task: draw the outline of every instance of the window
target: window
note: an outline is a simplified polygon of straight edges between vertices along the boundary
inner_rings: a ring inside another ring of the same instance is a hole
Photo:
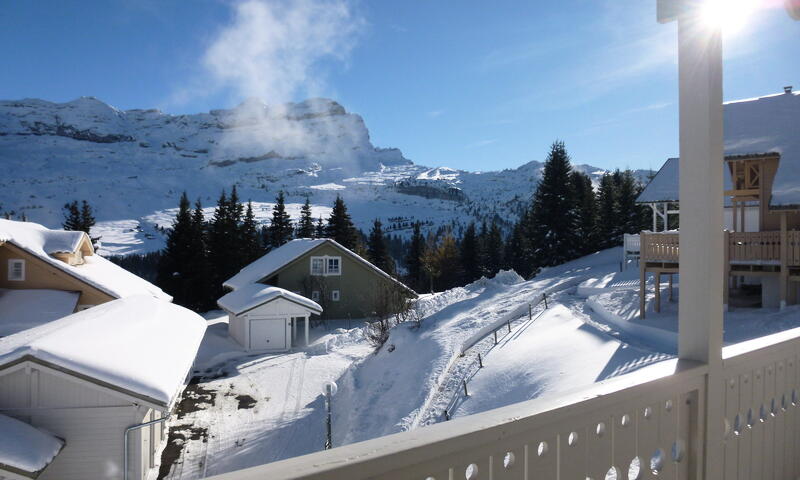
[[[340,257],[327,257],[327,269],[326,273],[329,275],[340,275]]]
[[[311,257],[311,276],[318,276],[341,275],[341,257],[320,256],[322,257]]]
[[[325,271],[325,262],[323,257],[311,257],[311,275],[319,276],[324,275]]]
[[[320,299],[320,292],[315,290],[316,291],[312,291],[311,298],[314,301],[319,301]]]
[[[334,301],[339,301],[340,299],[340,291],[338,290],[332,290],[331,293],[331,300]]]
[[[25,259],[8,259],[8,281],[25,281]]]

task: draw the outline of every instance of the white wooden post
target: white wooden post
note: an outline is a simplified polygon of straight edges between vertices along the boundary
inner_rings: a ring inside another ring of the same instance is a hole
[[[304,317],[305,329],[305,345],[308,346],[309,344],[309,331],[310,315],[309,317],[308,315]]]
[[[698,9],[699,2],[681,2],[682,11],[678,14],[680,142],[680,199],[683,206],[680,221],[680,262],[679,337],[678,353],[680,358],[704,362],[709,366],[706,389],[705,407],[700,413],[704,421],[700,425],[704,448],[698,467],[700,478],[715,480],[722,479],[723,447],[723,385],[721,353],[723,336],[723,148],[722,43],[720,30],[700,20]]]

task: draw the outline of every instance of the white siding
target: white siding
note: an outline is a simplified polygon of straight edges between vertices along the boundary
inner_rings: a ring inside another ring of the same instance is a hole
[[[154,418],[152,410],[135,404],[123,395],[69,376],[33,365],[32,368],[17,367],[14,371],[0,372],[0,413],[15,417],[51,432],[67,441],[65,447],[39,478],[45,480],[122,479],[125,428]],[[152,464],[151,459],[154,451],[160,444],[161,427],[145,428],[131,433],[129,447],[130,479],[143,479]]]
[[[242,316],[236,316],[232,314],[229,314],[229,335],[242,346],[246,345],[246,341],[244,329],[244,325],[245,321]]]

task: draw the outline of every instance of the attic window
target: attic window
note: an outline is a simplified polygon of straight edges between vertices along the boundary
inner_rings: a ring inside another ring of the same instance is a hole
[[[25,259],[8,259],[8,281],[25,281]]]
[[[336,276],[341,275],[341,257],[337,256],[323,256],[319,257],[311,257],[310,264],[312,276],[328,276],[332,275]]]

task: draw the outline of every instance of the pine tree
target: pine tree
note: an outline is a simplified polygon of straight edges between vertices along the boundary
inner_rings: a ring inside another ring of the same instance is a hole
[[[313,238],[315,233],[315,228],[313,220],[310,202],[307,197],[305,203],[301,208],[300,218],[298,222],[297,235],[298,238]]]
[[[470,283],[480,278],[482,274],[479,256],[480,252],[479,240],[476,231],[475,223],[471,222],[466,229],[463,234],[460,246],[460,259],[463,267],[464,275],[464,284]]]
[[[575,194],[575,205],[577,220],[577,234],[580,245],[580,254],[585,255],[598,250],[597,237],[597,204],[591,178],[583,172],[573,171],[571,175],[571,182],[573,191]]]
[[[334,240],[346,248],[355,251],[358,244],[358,235],[350,216],[347,211],[347,208],[341,196],[337,196],[330,216],[326,227],[325,236]]]
[[[616,244],[619,229],[618,206],[618,196],[616,184],[611,174],[605,173],[601,178],[597,196],[597,233],[599,248],[606,249]]]
[[[323,218],[320,216],[317,223],[315,227],[314,235],[314,238],[325,238],[326,234],[326,230]]]
[[[535,255],[537,266],[552,266],[561,264],[578,256],[579,248],[578,239],[576,234],[577,224],[574,205],[575,197],[570,184],[571,165],[564,143],[557,140],[552,146],[545,164],[543,175],[535,192],[532,205],[532,225],[531,240]]]
[[[382,224],[379,219],[375,219],[371,230],[369,236],[367,244],[367,256],[370,262],[385,272],[393,275],[395,271],[395,266],[394,261],[389,253],[388,249],[382,228]]]
[[[62,210],[64,211],[64,221],[62,224],[64,230],[73,231],[81,231],[82,224],[80,212],[77,200],[64,205]]]
[[[286,243],[292,239],[293,230],[291,218],[286,211],[285,206],[285,199],[283,191],[280,191],[276,199],[276,203],[273,208],[273,212],[271,222],[269,229],[269,237],[272,248],[276,248]]]
[[[528,220],[528,209],[526,209],[520,219],[513,227],[512,232],[506,245],[506,265],[512,269],[524,278],[528,278],[533,274],[534,258],[528,234],[527,224]]]
[[[81,206],[80,220],[81,230],[90,235],[91,226],[92,227],[96,224],[95,219],[92,208],[86,200],[83,200]]]
[[[408,276],[407,280],[412,289],[419,291],[424,291],[425,287],[424,274],[422,262],[425,251],[425,240],[421,232],[421,223],[418,221],[414,223],[410,245],[404,260]]]
[[[234,189],[229,200],[223,190],[216,206],[212,220],[208,228],[208,247],[209,263],[211,270],[211,293],[214,298],[218,298],[223,294],[222,283],[240,270],[244,265],[241,255],[241,230],[240,225],[242,208]]]
[[[167,237],[166,244],[159,266],[157,277],[157,284],[173,297],[174,303],[184,306],[191,307],[192,302],[190,286],[191,279],[186,269],[191,266],[192,254],[191,250],[193,227],[189,199],[184,191],[179,202],[179,208]]]
[[[642,208],[635,202],[641,190],[641,188],[632,171],[628,169],[619,173],[617,187],[618,195],[617,199],[619,227],[619,242],[621,242],[621,236],[625,233],[638,233],[642,230],[643,224]]]
[[[476,258],[477,268],[480,273],[480,276],[484,276],[488,277],[491,276],[488,254],[488,242],[489,230],[486,221],[484,220],[481,225],[480,231],[477,236],[478,240],[477,245],[477,253]]]
[[[503,268],[505,259],[505,249],[501,231],[496,222],[492,222],[491,228],[489,230],[485,242],[485,246],[486,270],[489,275],[493,276]]]
[[[250,263],[259,258],[265,253],[261,243],[258,225],[252,207],[252,202],[248,200],[243,220],[241,232],[242,236],[241,250],[242,261],[245,265]]]

